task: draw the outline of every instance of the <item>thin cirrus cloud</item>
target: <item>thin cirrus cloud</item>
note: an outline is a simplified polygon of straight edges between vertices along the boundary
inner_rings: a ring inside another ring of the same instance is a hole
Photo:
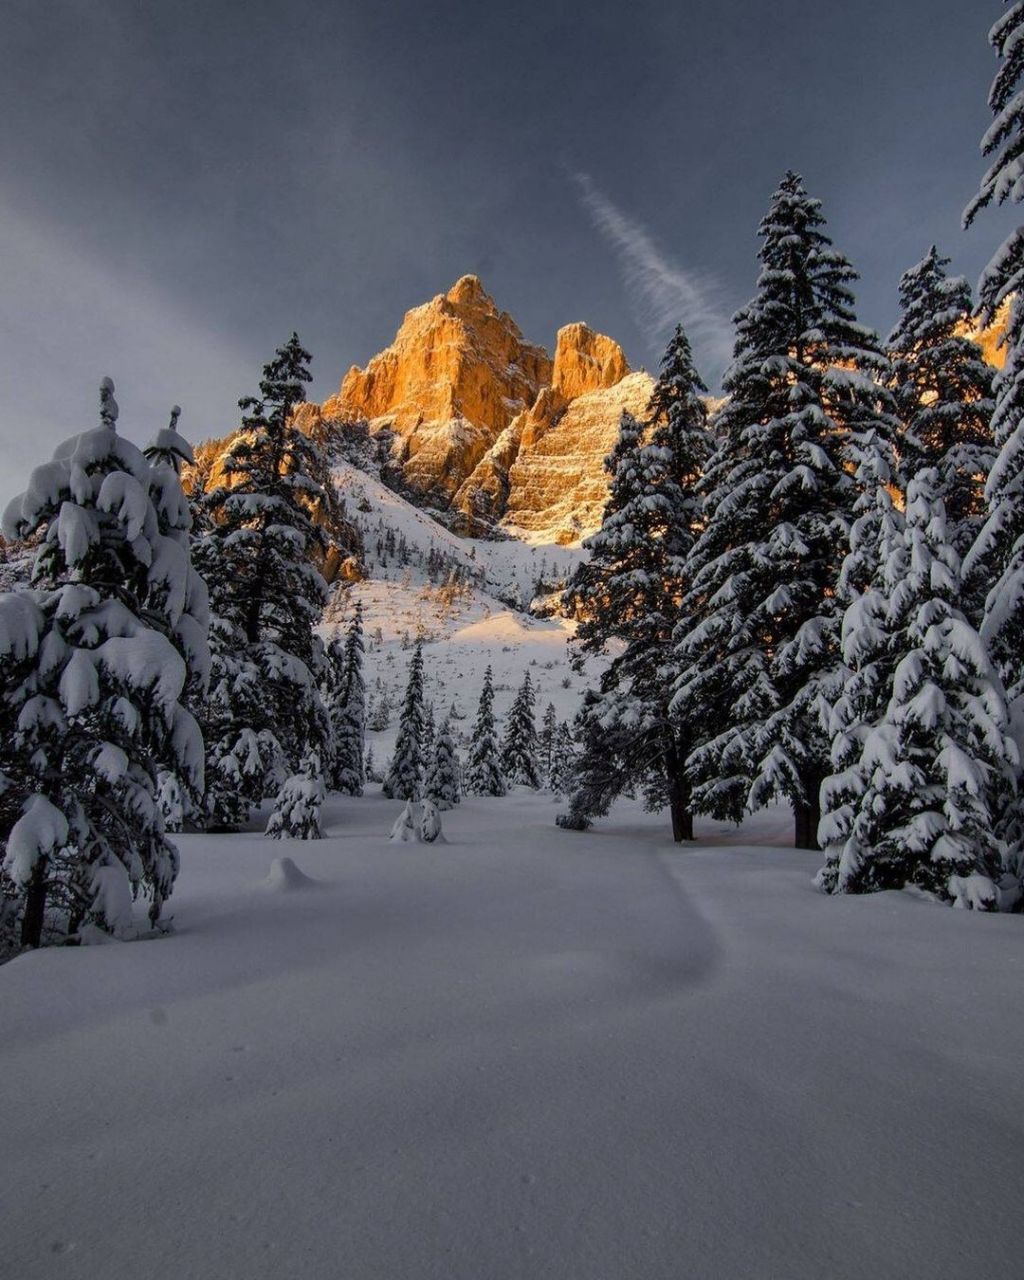
[[[572,174],[583,204],[595,227],[617,253],[632,309],[651,342],[663,342],[676,323],[681,323],[690,338],[698,364],[712,381],[719,379],[731,356],[733,344],[731,309],[725,303],[723,285],[710,273],[687,269],[667,256],[656,244],[648,231],[614,204],[594,183],[588,174],[581,172]]]

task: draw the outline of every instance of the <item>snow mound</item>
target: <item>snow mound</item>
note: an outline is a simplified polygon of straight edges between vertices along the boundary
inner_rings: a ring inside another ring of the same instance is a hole
[[[268,874],[261,884],[272,892],[284,893],[321,887],[320,882],[306,875],[296,864],[292,858],[285,856],[273,860]]]

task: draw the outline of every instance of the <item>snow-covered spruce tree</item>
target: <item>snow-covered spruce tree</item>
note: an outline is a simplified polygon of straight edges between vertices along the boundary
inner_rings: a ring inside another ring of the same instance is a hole
[[[158,769],[169,766],[194,792],[202,791],[203,750],[198,725],[182,702],[191,677],[186,657],[204,665],[203,596],[188,562],[187,509],[171,470],[151,462],[118,433],[113,384],[106,378],[101,387],[101,426],[69,439],[55,451],[53,461],[34,470],[27,491],[9,505],[2,521],[7,537],[42,536],[34,571],[34,588],[0,596],[0,683],[5,731],[0,751],[5,882],[20,896],[22,945],[38,946],[44,937],[75,935],[86,924],[117,931],[128,927],[132,896],[148,896],[150,921],[155,924],[177,876],[178,854],[165,835],[156,795]]]
[[[576,743],[569,725],[562,721],[555,730],[550,771],[548,775],[548,789],[557,797],[564,797],[570,794],[575,786],[578,766]]]
[[[553,703],[549,702],[545,710],[538,739],[539,766],[543,779],[547,782],[550,777],[553,761],[553,754],[558,726],[557,713]]]
[[[894,639],[897,658],[888,705],[880,722],[866,734],[859,763],[863,789],[853,802],[854,815],[847,839],[832,846],[818,882],[828,892],[863,892],[914,885],[956,905],[991,910],[1001,905],[1002,889],[1014,890],[1005,880],[1005,848],[995,833],[998,817],[1016,791],[1017,749],[1011,738],[1005,692],[979,636],[957,606],[960,593],[960,563],[947,537],[939,471],[925,468],[909,484],[903,554],[891,556],[886,576],[887,624]]]
[[[541,783],[538,768],[538,742],[534,715],[535,707],[535,695],[530,675],[527,671],[509,712],[501,745],[500,766],[503,774],[509,783],[524,785],[538,790]]]
[[[602,720],[606,700],[601,691],[588,690],[584,693],[582,705],[575,719],[576,741],[581,744],[569,790],[565,793],[569,801],[569,810],[556,816],[556,825],[568,830],[585,831],[591,827],[595,818],[606,816],[617,797],[630,791],[635,777],[633,761],[637,744],[633,735],[623,728],[621,720],[615,719],[607,726]]]
[[[889,622],[888,583],[898,578],[907,555],[903,516],[892,499],[896,463],[891,445],[871,432],[853,441],[858,492],[846,556],[837,586],[837,597],[846,606],[841,625],[841,648],[847,675],[831,708],[828,723],[831,771],[822,784],[820,795],[822,813],[817,835],[828,860],[838,859],[852,835],[856,803],[866,787],[860,761],[866,738],[882,717],[889,701],[899,648]]]
[[[159,431],[143,451],[152,466],[150,488],[158,518],[162,556],[177,564],[160,578],[155,597],[148,602],[150,617],[169,616],[177,619],[166,633],[185,659],[188,675],[181,702],[200,725],[211,674],[208,589],[204,580],[192,563],[193,531],[192,509],[180,483],[182,465],[194,463],[193,451],[178,429],[181,407],[173,405],[168,426]],[[160,780],[161,807],[167,831],[182,831],[186,819],[202,821],[205,780],[201,780],[199,789],[174,771],[174,759],[162,761],[161,773],[169,776]]]
[[[423,720],[423,731],[421,743],[421,757],[426,767],[433,754],[437,729],[435,717],[434,706],[432,702],[425,702]]]
[[[461,802],[460,767],[450,723],[446,718],[435,738],[432,754],[427,770],[424,791],[424,795],[433,801],[438,810],[448,810]]]
[[[303,760],[298,771],[286,780],[277,797],[264,834],[269,838],[322,839],[321,810],[326,795],[321,765],[318,754],[312,750]]]
[[[618,777],[625,786],[642,787],[649,809],[669,807],[675,840],[692,839],[691,795],[685,764],[694,742],[695,718],[670,714],[672,641],[686,584],[686,558],[701,527],[700,500],[695,490],[712,448],[702,395],[707,390],[694,367],[689,343],[681,327],[677,327],[666,352],[642,427],[624,414],[618,445],[606,463],[612,480],[600,530],[585,542],[591,556],[567,592],[570,605],[579,615],[577,670],[586,654],[604,654],[621,644],[601,678],[598,706],[589,715],[583,756],[594,750],[601,756],[592,769],[585,757],[581,764],[581,786],[572,808],[579,812],[584,791],[599,796],[606,812],[606,783]],[[611,770],[607,757],[613,743],[620,758]]]
[[[755,298],[738,314],[734,360],[723,382],[728,399],[715,424],[721,441],[703,479],[705,527],[687,560],[690,585],[677,635],[676,660],[679,672],[673,708],[682,721],[711,727],[688,759],[697,809],[735,820],[779,795],[794,806],[797,847],[816,848],[820,784],[830,771],[828,719],[844,675],[838,642],[842,607],[834,592],[846,546],[857,487],[848,471],[850,442],[873,431],[890,440],[896,429],[889,396],[874,380],[888,369],[874,336],[855,322],[851,265],[830,245],[819,201],[809,198],[798,175],[787,173],[760,228],[762,268]]]
[[[984,512],[984,484],[995,457],[991,424],[993,371],[976,343],[962,333],[974,310],[970,288],[965,278],[948,276],[949,261],[933,246],[923,260],[902,276],[900,283],[900,317],[887,342],[892,368],[890,384],[903,430],[899,439],[901,480],[905,483],[923,467],[937,468],[951,544],[961,559],[975,540]]]
[[[991,324],[1004,303],[1009,309],[1005,339],[1006,363],[995,380],[992,425],[997,455],[986,484],[987,517],[975,543],[965,558],[963,572],[973,594],[987,591],[980,631],[1014,702],[1024,696],[1024,428],[1024,226],[1011,232],[982,275],[978,291],[982,317]],[[1024,147],[1024,3],[1013,3],[991,30],[989,38],[1001,61],[988,100],[995,118],[982,141],[982,152],[992,159],[978,192],[964,214],[965,226],[970,226],[980,211],[993,204],[1024,202],[1024,172],[1020,163]]]
[[[422,788],[424,769],[422,746],[424,731],[424,679],[422,643],[417,641],[410,662],[408,680],[400,716],[399,728],[394,751],[382,788],[384,795],[391,798],[409,801],[419,800]]]
[[[323,750],[327,725],[316,681],[322,648],[314,632],[326,595],[324,580],[312,561],[323,548],[323,534],[316,520],[317,510],[326,502],[324,458],[317,444],[294,423],[294,410],[303,400],[303,384],[310,382],[309,357],[294,334],[263,370],[258,397],[248,396],[238,402],[243,414],[240,432],[230,444],[222,462],[224,483],[203,496],[209,541],[215,543],[214,554],[202,558],[214,613],[243,638],[246,658],[260,670],[261,691],[257,718],[246,727],[273,734],[293,769],[309,748]]]
[[[507,792],[507,783],[501,768],[493,708],[494,696],[492,668],[488,666],[486,670],[470,747],[470,752],[464,776],[464,786],[467,793],[488,796],[504,796]]]
[[[361,796],[366,778],[364,763],[366,708],[366,694],[363,673],[363,660],[364,650],[362,605],[357,603],[348,631],[344,648],[341,680],[333,704],[329,708],[333,732],[332,776],[331,782],[334,789],[346,795]]]

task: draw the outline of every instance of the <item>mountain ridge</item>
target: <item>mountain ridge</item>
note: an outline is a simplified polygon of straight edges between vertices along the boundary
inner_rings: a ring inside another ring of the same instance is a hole
[[[361,367],[352,365],[335,395],[304,413],[329,434],[355,422],[366,422],[370,435],[387,446],[386,477],[418,501],[432,507],[459,533],[476,536],[500,531],[563,544],[574,542],[598,526],[607,491],[602,462],[616,440],[621,409],[642,413],[654,382],[646,372],[633,372],[619,343],[578,320],[557,331],[553,358],[544,348],[526,340],[511,315],[499,309],[476,275],[462,276],[447,292],[407,311],[392,343]]]

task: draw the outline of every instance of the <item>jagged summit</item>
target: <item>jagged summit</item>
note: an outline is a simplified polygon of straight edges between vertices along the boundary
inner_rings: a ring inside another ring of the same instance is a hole
[[[320,412],[327,424],[367,420],[374,435],[391,434],[393,463],[405,488],[440,509],[453,511],[465,532],[480,532],[501,522],[515,531],[571,542],[598,524],[606,490],[601,462],[615,440],[620,409],[642,412],[652,384],[647,374],[632,374],[620,344],[577,321],[558,330],[553,360],[544,348],[526,340],[512,316],[500,310],[477,276],[465,275],[444,293],[407,312],[392,344],[362,367],[353,366]]]

